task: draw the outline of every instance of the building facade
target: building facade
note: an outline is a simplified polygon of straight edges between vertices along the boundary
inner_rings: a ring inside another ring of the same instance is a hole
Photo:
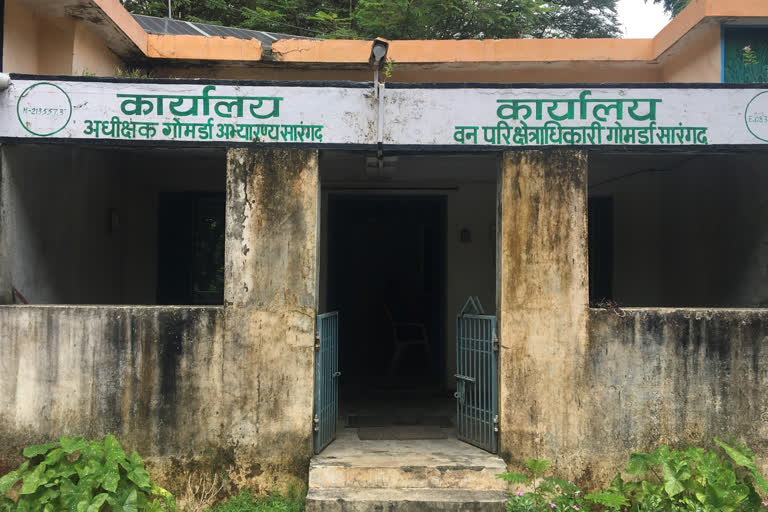
[[[18,463],[22,446],[66,434],[100,437],[110,432],[149,459],[160,481],[178,489],[192,471],[222,470],[242,486],[306,479],[310,459],[322,446],[323,406],[344,408],[380,397],[456,397],[472,429],[462,434],[514,464],[530,456],[552,459],[560,472],[589,486],[608,482],[632,452],[663,444],[705,444],[731,434],[754,449],[765,470],[768,439],[768,174],[763,159],[768,139],[768,6],[757,0],[696,0],[652,40],[381,41],[396,65],[387,83],[373,81],[372,41],[315,40],[260,33],[221,38],[198,25],[195,35],[133,17],[115,0],[4,0],[3,65],[11,83],[0,95],[0,473]],[[330,370],[321,355],[327,342],[335,346]],[[744,64],[744,46],[756,51],[758,64]],[[401,322],[419,331],[398,336]],[[487,318],[491,325],[467,323],[471,317]],[[338,324],[324,324],[337,311]]]

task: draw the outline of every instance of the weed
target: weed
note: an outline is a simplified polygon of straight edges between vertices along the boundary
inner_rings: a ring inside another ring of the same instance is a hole
[[[256,496],[249,490],[243,490],[235,497],[206,511],[207,512],[304,512],[304,494],[300,489],[292,488],[285,493],[274,491],[265,496]]]

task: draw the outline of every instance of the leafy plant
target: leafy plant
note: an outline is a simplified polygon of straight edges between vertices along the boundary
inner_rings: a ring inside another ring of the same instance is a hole
[[[753,82],[760,82],[760,73],[758,69],[759,67],[759,60],[755,51],[751,49],[751,45],[746,45],[742,50],[742,57],[743,63],[747,71],[751,76]]]
[[[391,77],[396,63],[394,59],[393,58],[389,58],[386,62],[383,69],[383,76],[385,80],[387,80]]]
[[[664,445],[651,453],[632,453],[627,465],[627,474],[644,477],[639,482],[625,482],[620,475],[616,476],[607,490],[587,495],[585,499],[601,505],[610,510],[629,510],[633,512],[675,512],[679,511],[702,512],[716,511],[721,512],[756,511],[767,504],[762,501],[758,492],[768,493],[768,485],[756,466],[754,454],[746,447],[735,443],[727,444],[715,439],[728,456],[728,460],[715,452],[693,447],[679,452]]]
[[[525,462],[527,474],[512,472],[507,472],[496,476],[512,484],[526,484],[533,490],[526,492],[519,489],[510,495],[510,499],[507,503],[507,512],[523,512],[546,511],[556,512],[575,511],[588,512],[589,508],[581,494],[581,490],[570,481],[554,477],[543,477],[550,467],[552,462],[546,460],[527,458]]]
[[[61,437],[60,441],[26,447],[23,453],[28,459],[15,470],[0,478],[0,512],[54,512],[61,511],[92,512],[108,511],[119,512],[146,512],[176,511],[175,498],[167,491],[153,484],[137,451],[127,456],[115,437],[109,434],[103,442],[85,440],[79,437]],[[17,501],[7,498],[7,492],[20,484]]]
[[[298,489],[292,488],[286,493],[282,493],[275,491],[266,496],[254,496],[250,490],[245,489],[236,496],[228,501],[205,511],[208,512],[304,512],[304,493]]]

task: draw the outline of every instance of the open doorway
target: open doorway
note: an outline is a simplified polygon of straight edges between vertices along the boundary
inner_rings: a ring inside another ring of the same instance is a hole
[[[365,160],[356,154],[338,152],[321,154],[322,203],[320,312],[338,311],[339,427],[351,430],[361,440],[398,440],[455,438],[456,402],[456,317],[469,296],[480,296],[486,311],[495,311],[495,242],[497,161],[492,155],[401,155],[385,179],[365,175]]]
[[[419,391],[437,390],[443,387],[442,370],[445,350],[444,335],[444,262],[445,198],[440,196],[342,196],[330,196],[328,209],[329,231],[329,261],[328,304],[330,310],[338,310],[344,319],[339,331],[340,364],[346,377],[341,385],[342,399],[383,394],[398,390]]]
[[[342,376],[339,387],[344,426],[357,428],[361,439],[393,436],[446,437],[452,425],[453,402],[445,386],[445,245],[446,199],[444,195],[330,195],[328,199],[328,276],[327,303],[330,311],[339,311],[339,362]]]

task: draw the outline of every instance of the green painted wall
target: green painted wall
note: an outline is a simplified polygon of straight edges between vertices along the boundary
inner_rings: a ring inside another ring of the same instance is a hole
[[[724,43],[723,47],[724,55],[723,67],[724,71],[724,83],[747,83],[768,82],[768,26],[764,27],[749,27],[745,28],[735,27],[725,27],[723,33]],[[750,47],[757,59],[757,64],[750,65],[745,63],[744,50],[746,46]]]

